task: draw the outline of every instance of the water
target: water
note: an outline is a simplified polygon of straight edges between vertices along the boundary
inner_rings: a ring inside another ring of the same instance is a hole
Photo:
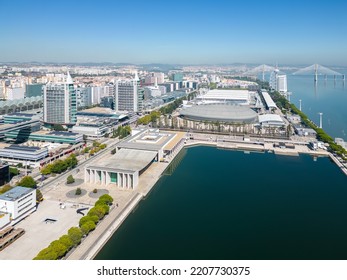
[[[313,75],[307,76],[303,76],[287,75],[288,83],[288,89],[294,93],[291,97],[291,101],[299,108],[299,100],[302,99],[302,111],[313,121],[319,126],[319,112],[323,112],[323,129],[334,138],[337,137],[344,138],[347,142],[347,84],[344,84],[341,77],[336,77],[336,83],[331,75],[329,76],[327,81],[325,81],[324,76],[319,76],[318,79],[317,86],[315,86]],[[347,75],[347,70],[336,70]]]
[[[128,218],[100,252],[95,259],[271,259],[347,259],[347,177],[327,158],[319,158],[315,162],[310,156],[302,155],[298,157],[280,156],[268,153],[245,153],[200,146],[187,149],[187,153],[171,176],[162,176],[147,199],[141,202],[138,208]]]

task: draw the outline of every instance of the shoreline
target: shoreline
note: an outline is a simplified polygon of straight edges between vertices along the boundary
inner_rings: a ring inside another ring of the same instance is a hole
[[[332,154],[325,151],[318,152],[316,151],[291,149],[271,148],[269,147],[270,143],[265,143],[262,145],[241,141],[231,143],[203,140],[190,140],[186,143],[181,145],[174,155],[170,157],[169,162],[160,162],[155,167],[158,174],[152,177],[152,179],[142,191],[138,190],[132,195],[129,201],[125,204],[123,208],[116,211],[117,208],[113,208],[109,215],[100,223],[92,233],[87,236],[85,240],[68,255],[65,259],[70,260],[93,260],[100,251],[121,225],[140,203],[151,191],[160,178],[164,173],[167,168],[181,151],[182,149],[197,146],[210,146],[215,147],[218,149],[224,149],[249,152],[268,152],[280,155],[293,156],[298,156],[301,154],[308,154],[315,157],[329,157],[340,169],[347,176],[347,168],[342,165]]]

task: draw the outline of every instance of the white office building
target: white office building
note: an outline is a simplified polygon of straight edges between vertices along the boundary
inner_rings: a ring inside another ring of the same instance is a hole
[[[69,73],[67,74],[66,82],[62,83],[48,83],[43,87],[44,91],[43,99],[44,111],[43,118],[45,123],[52,124],[60,124],[67,125],[76,123],[77,104],[76,97],[76,93],[74,89],[73,81]]]
[[[287,76],[284,74],[280,74],[278,75],[277,76],[277,91],[283,93],[287,93]]]
[[[10,213],[10,222],[12,225],[17,223],[23,219],[31,213],[36,210],[36,189],[28,188],[17,186],[6,192],[0,196],[0,212]]]
[[[116,111],[127,111],[134,112],[141,111],[143,108],[144,90],[140,86],[140,82],[136,72],[134,79],[130,80],[117,80],[115,84],[115,92],[114,103]]]

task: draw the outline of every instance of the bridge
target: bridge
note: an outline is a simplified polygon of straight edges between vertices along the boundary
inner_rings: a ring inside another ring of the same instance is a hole
[[[276,68],[275,67],[264,64],[263,64],[249,70],[244,73],[246,75],[257,75],[261,73],[262,75],[262,79],[264,82],[265,78],[265,73],[270,72],[270,73],[274,71],[275,71]]]
[[[293,73],[293,75],[314,75],[314,81],[317,82],[318,80],[318,75],[324,75],[325,77],[326,80],[327,78],[327,76],[333,76],[334,78],[334,80],[336,80],[336,76],[341,76],[343,81],[345,81],[345,75],[343,74],[326,67],[318,64],[313,64],[313,65],[303,68]]]

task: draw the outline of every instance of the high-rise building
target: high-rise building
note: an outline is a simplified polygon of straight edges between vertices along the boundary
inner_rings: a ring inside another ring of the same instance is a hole
[[[143,110],[144,89],[140,87],[140,82],[136,72],[134,79],[130,80],[120,80],[116,81],[115,86],[115,94],[114,105],[116,111],[126,111],[135,112]]]
[[[283,93],[287,93],[287,76],[284,74],[280,74],[278,75],[277,76],[277,86],[276,90],[279,92]]]
[[[49,83],[44,86],[44,111],[43,118],[45,123],[52,124],[57,124],[68,125],[75,124],[76,122],[77,105],[76,98],[76,93],[74,89],[73,81],[69,73],[67,75],[66,82],[53,83]]]

